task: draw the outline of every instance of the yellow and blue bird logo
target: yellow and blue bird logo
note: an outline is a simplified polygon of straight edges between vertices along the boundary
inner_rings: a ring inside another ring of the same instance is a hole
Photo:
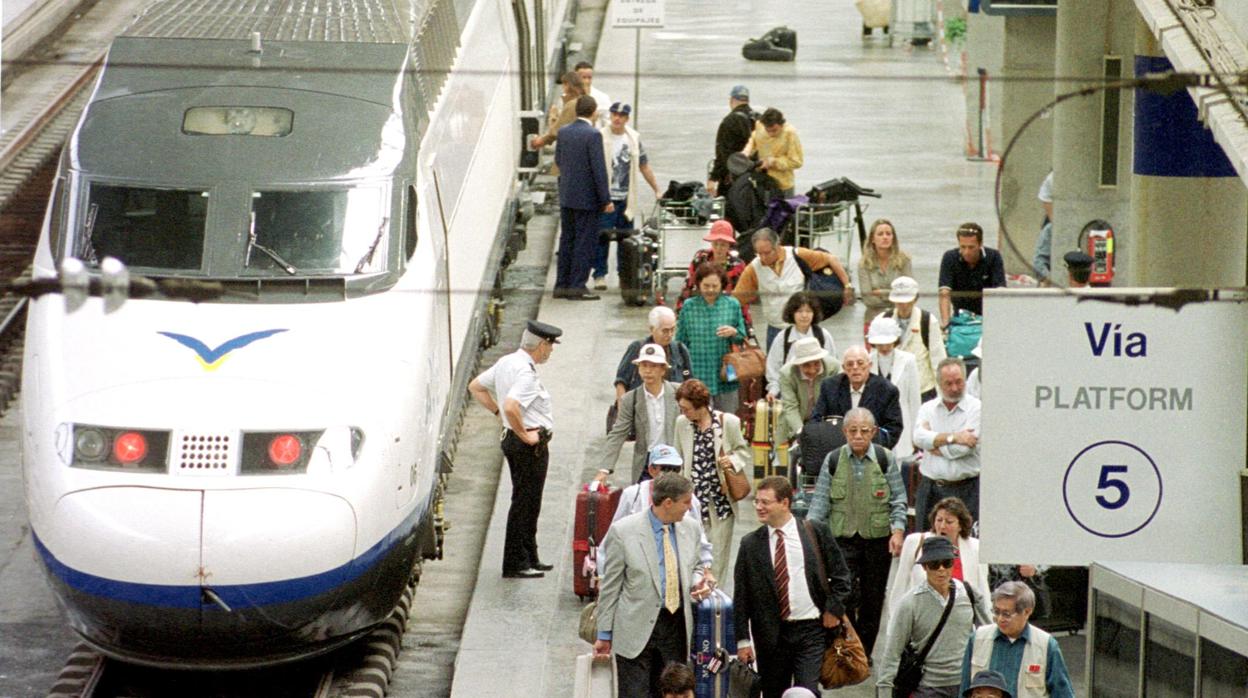
[[[246,334],[227,340],[214,348],[210,348],[199,339],[186,335],[170,332],[161,331],[157,333],[165,336],[189,348],[195,352],[197,359],[206,371],[215,371],[233,351],[247,346],[259,340],[287,331],[287,329],[270,329]]]

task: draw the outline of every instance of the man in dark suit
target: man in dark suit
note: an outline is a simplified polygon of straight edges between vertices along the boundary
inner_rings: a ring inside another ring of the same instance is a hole
[[[791,515],[792,487],[786,477],[773,476],[761,480],[754,499],[756,514],[764,525],[742,538],[735,568],[734,629],[738,646],[738,659],[747,663],[757,658],[764,698],[779,698],[788,687],[801,686],[819,694],[819,673],[826,642],[826,629],[838,627],[844,614],[844,602],[850,591],[849,571],[831,534],[824,524],[811,522],[808,528]]]
[[[599,214],[612,212],[602,135],[590,122],[597,109],[596,101],[586,94],[578,98],[576,104],[576,120],[558,131],[556,143],[555,161],[559,171],[559,196],[561,208],[561,226],[554,297],[576,300],[596,300],[600,297],[590,293],[586,287],[598,241]]]
[[[857,407],[868,409],[875,418],[878,429],[873,441],[889,449],[895,446],[903,432],[903,419],[899,401],[899,390],[888,380],[871,372],[870,356],[861,344],[847,348],[843,355],[842,369],[843,373],[823,381],[818,398],[810,417],[810,421],[820,421],[829,416],[843,416],[850,410]]]

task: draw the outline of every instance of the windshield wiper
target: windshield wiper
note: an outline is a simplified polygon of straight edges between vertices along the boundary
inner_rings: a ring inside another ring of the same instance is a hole
[[[256,216],[254,210],[250,215],[250,219],[248,235],[248,245],[245,256],[244,265],[245,268],[250,266],[251,253],[253,249],[258,249],[267,256],[289,275],[293,275],[297,273],[296,268],[288,262],[283,259],[277,252],[268,247],[258,243],[255,228],[255,222]]]
[[[363,272],[366,265],[371,265],[374,254],[381,241],[388,224],[388,218],[383,218],[376,235],[373,241],[365,254],[358,262],[354,270],[355,275]]]

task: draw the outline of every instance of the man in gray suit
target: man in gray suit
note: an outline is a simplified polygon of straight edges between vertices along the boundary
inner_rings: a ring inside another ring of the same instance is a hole
[[[693,623],[691,603],[709,596],[713,585],[702,578],[711,564],[710,554],[700,546],[700,534],[695,524],[684,517],[692,504],[693,489],[691,481],[677,474],[662,474],[652,485],[652,505],[648,510],[627,516],[612,525],[603,544],[611,551],[603,572],[597,609],[598,639],[594,646],[594,656],[606,658],[615,653],[620,698],[662,698],[657,685],[667,662],[686,662]]]
[[[678,385],[665,380],[669,365],[666,353],[660,344],[650,343],[642,346],[636,359],[632,361],[641,377],[642,385],[625,393],[619,400],[620,408],[615,421],[607,435],[602,449],[597,480],[605,483],[613,469],[623,443],[630,434],[636,434],[629,484],[638,482],[646,462],[646,454],[658,444],[672,444],[675,421],[680,414],[675,395]]]

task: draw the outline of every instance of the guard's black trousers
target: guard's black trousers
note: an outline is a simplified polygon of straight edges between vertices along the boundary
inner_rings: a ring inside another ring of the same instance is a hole
[[[543,438],[535,447],[526,444],[508,428],[502,442],[502,449],[508,463],[512,485],[512,492],[507,521],[503,557],[503,573],[515,572],[531,568],[539,562],[536,535],[549,459],[548,438]]]

